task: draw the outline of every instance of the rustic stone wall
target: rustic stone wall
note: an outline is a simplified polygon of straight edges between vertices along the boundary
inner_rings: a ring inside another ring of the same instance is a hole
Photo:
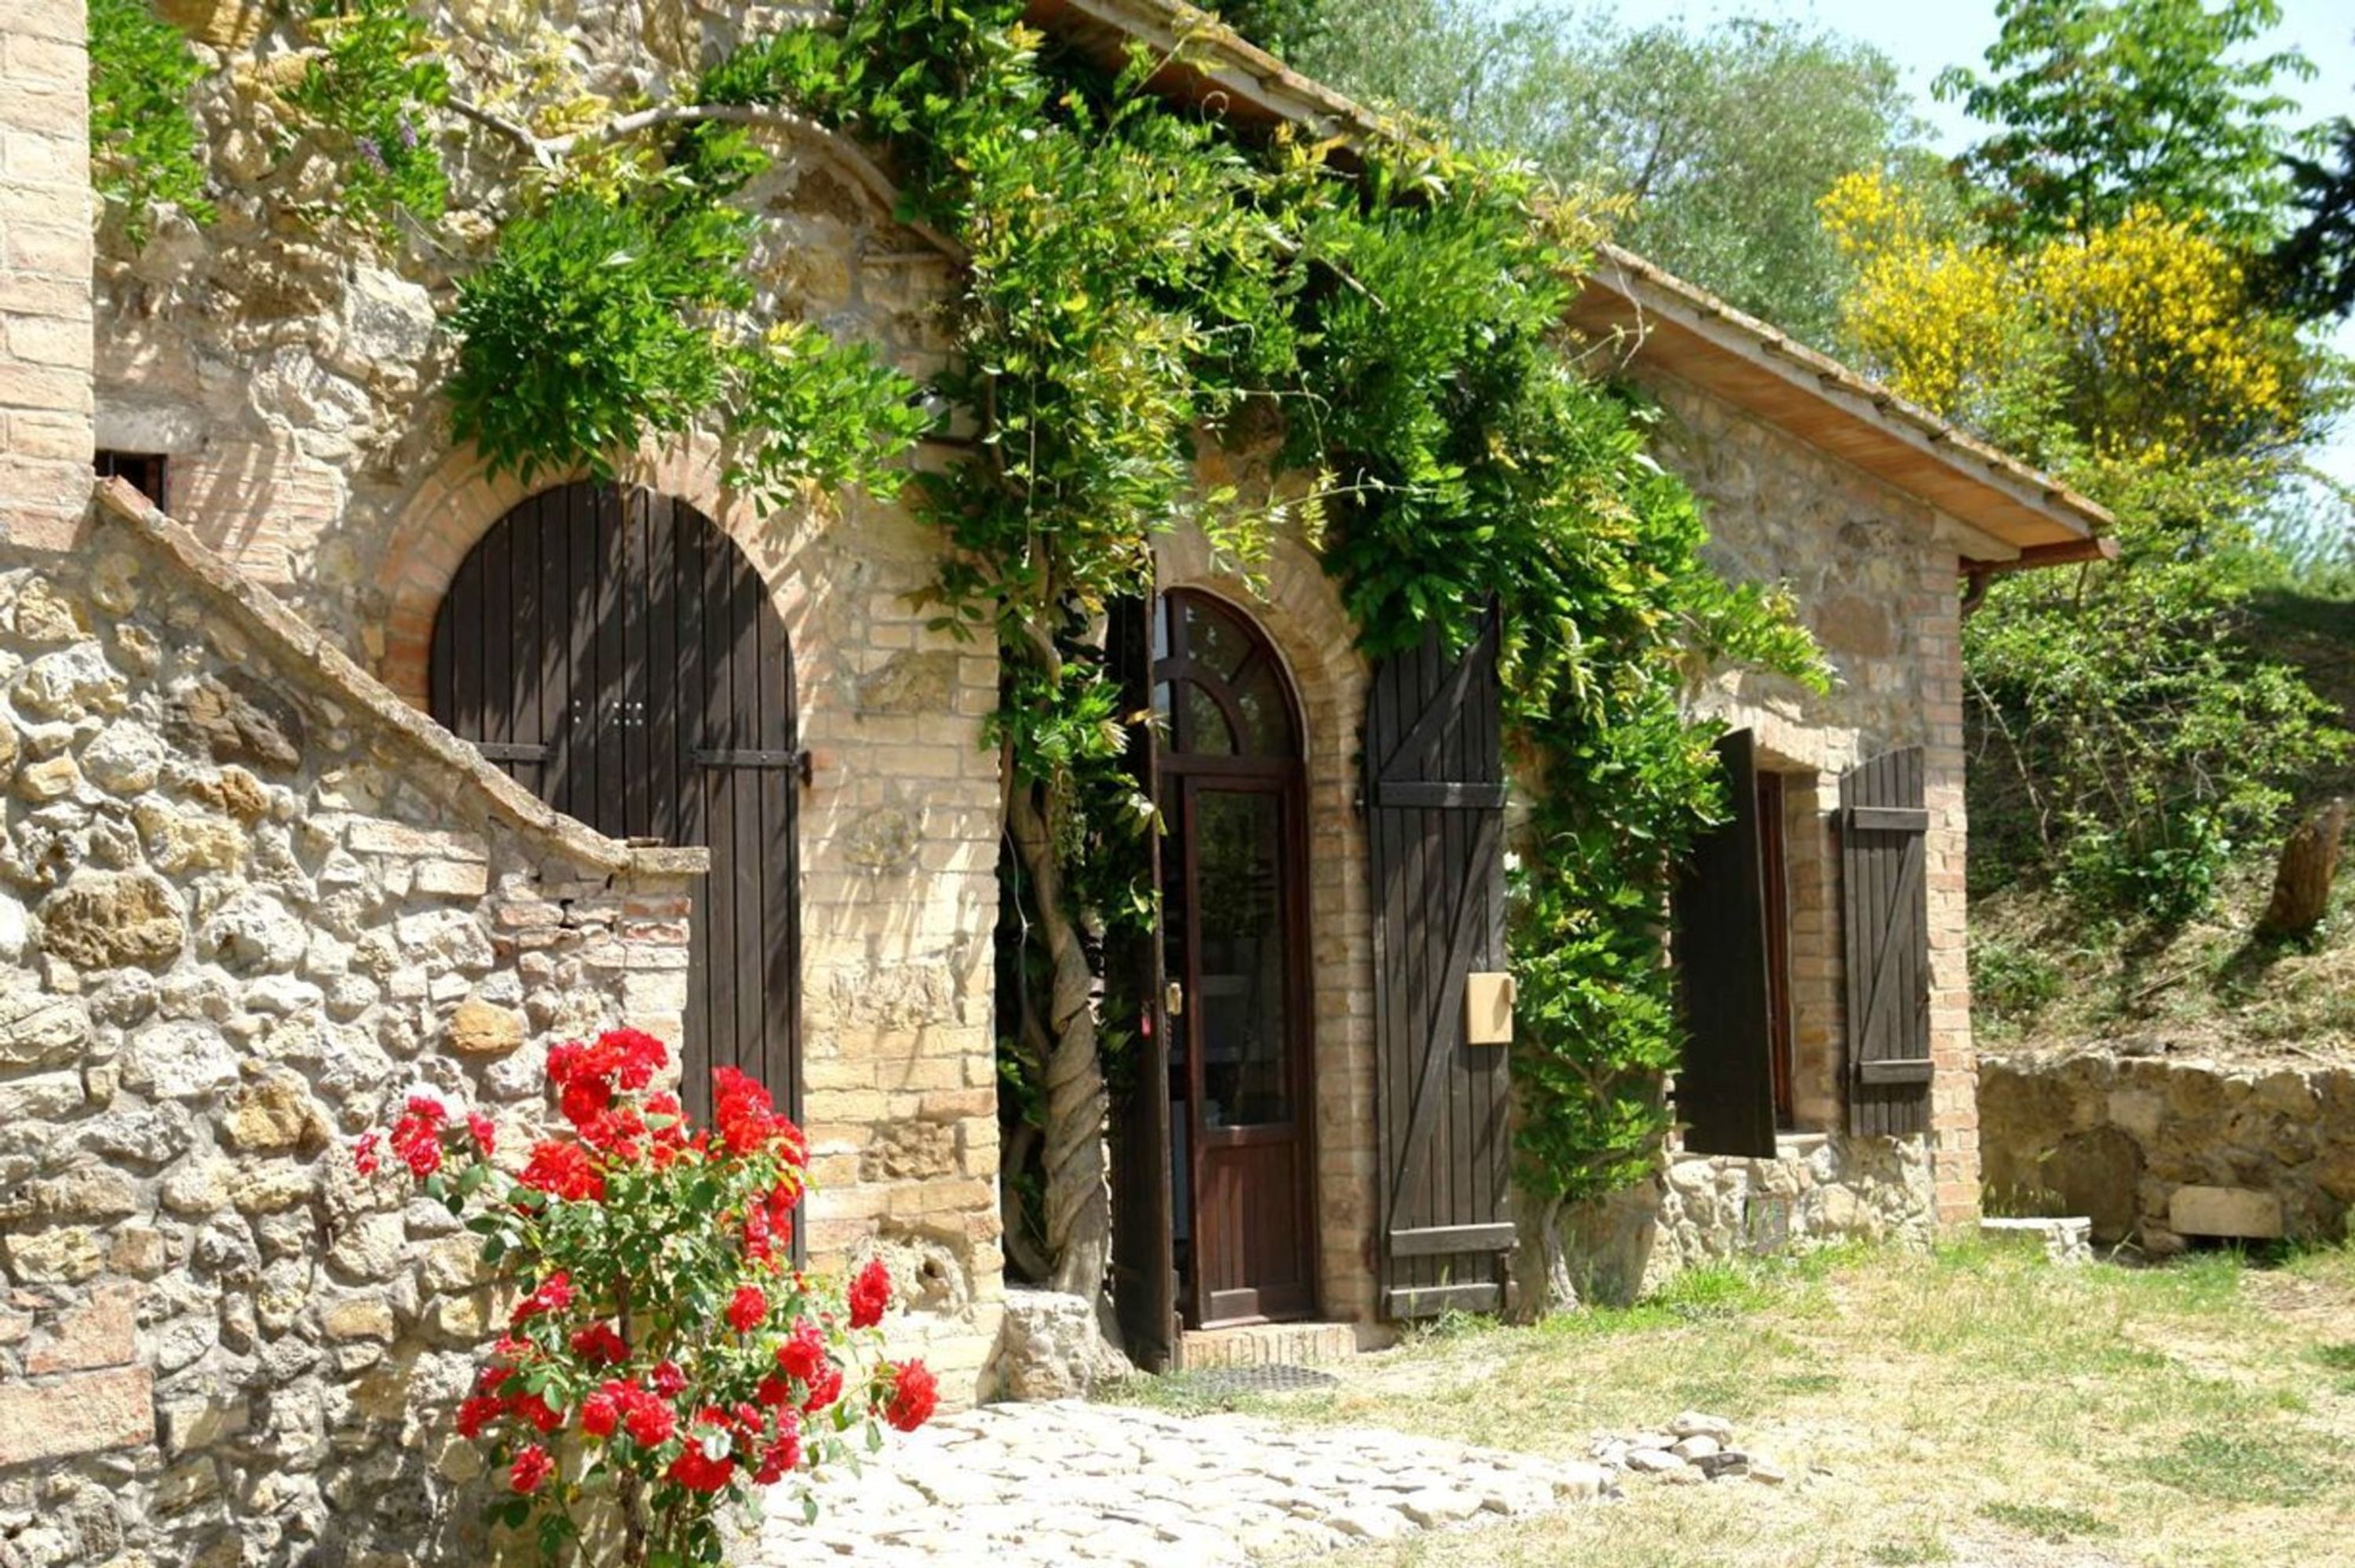
[[[0,0],[0,539],[48,547],[69,544],[86,509],[92,448],[91,219],[84,26],[81,6],[46,0]]]
[[[1763,766],[1784,775],[1790,881],[1796,1109],[1802,1131],[1838,1132],[1844,1128],[1845,1013],[1837,825],[1839,774],[1892,747],[1923,746],[1930,826],[1926,869],[1932,980],[1932,1183],[1915,1184],[1907,1156],[1899,1200],[1924,1199],[1940,1224],[1966,1224],[1978,1210],[1977,1135],[1966,959],[1964,766],[1956,541],[1952,524],[1929,507],[1672,377],[1646,372],[1639,356],[1634,370],[1668,416],[1657,454],[1702,498],[1710,532],[1710,560],[1732,579],[1786,586],[1835,670],[1832,691],[1817,695],[1785,679],[1751,673],[1725,675],[1702,691],[1698,710],[1756,732]],[[1897,1168],[1880,1159],[1840,1161],[1851,1182],[1874,1182]]]
[[[831,1267],[880,1247],[923,1287],[909,1331],[953,1391],[971,1392],[996,1332],[1002,1275],[989,933],[996,923],[998,785],[982,722],[996,702],[995,654],[932,629],[912,599],[938,572],[940,540],[907,509],[857,495],[812,496],[764,517],[723,488],[718,447],[706,433],[643,455],[623,476],[688,502],[737,540],[768,584],[794,648],[795,697],[814,779],[801,796],[805,1117],[821,1185],[806,1220],[813,1264]],[[169,454],[167,509],[403,696],[422,705],[432,620],[465,554],[507,510],[562,474],[523,485],[451,445],[439,393],[454,349],[441,323],[458,277],[482,259],[517,178],[514,160],[494,137],[453,162],[453,214],[427,241],[383,243],[301,205],[323,189],[329,167],[277,107],[298,39],[293,22],[240,0],[176,0],[205,54],[231,67],[200,90],[197,110],[217,157],[218,220],[205,229],[167,224],[136,253],[110,228],[98,265],[98,442],[106,449]],[[815,145],[780,137],[775,165],[739,198],[762,218],[751,270],[763,307],[809,321],[921,377],[938,371],[948,342],[936,311],[947,265],[849,170]],[[793,22],[792,10],[680,0],[565,0],[530,8],[452,0],[430,8],[459,74],[494,99],[516,59],[527,62],[541,95],[587,111],[667,90],[746,37]]]
[[[475,1463],[446,1425],[499,1306],[476,1276],[474,1242],[442,1208],[357,1176],[346,1146],[421,1085],[488,1109],[517,1154],[544,1124],[543,1046],[623,1022],[677,1040],[685,998],[688,885],[700,853],[624,849],[557,816],[411,713],[126,491],[75,556],[12,556],[0,577],[0,1554],[30,1564],[93,1562],[411,1561],[447,1549],[474,1516],[452,1498]]]
[[[2096,1244],[2134,1243],[2148,1253],[2170,1255],[2198,1238],[2342,1240],[2355,1200],[2355,1071],[2337,1066],[2254,1066],[2088,1053],[1989,1056],[1982,1061],[1980,1122],[1988,1208],[2000,1213],[2085,1215]]]
[[[1787,1138],[1774,1160],[1670,1154],[1656,1180],[1572,1213],[1563,1227],[1574,1287],[1585,1301],[1622,1305],[1655,1290],[1685,1268],[1710,1262],[1853,1240],[1926,1247],[1934,1233],[1932,1161],[1921,1139],[1857,1139],[1837,1133]]]

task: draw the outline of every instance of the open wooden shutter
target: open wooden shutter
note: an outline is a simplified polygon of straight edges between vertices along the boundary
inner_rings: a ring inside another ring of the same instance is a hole
[[[1860,1135],[1899,1136],[1927,1131],[1931,1076],[1925,853],[1927,826],[1923,750],[1917,747],[1890,752],[1860,764],[1842,777],[1840,827],[1851,1130]]]
[[[1159,1372],[1172,1366],[1178,1330],[1174,1271],[1171,1135],[1163,935],[1157,920],[1146,929],[1119,931],[1106,940],[1104,1018],[1108,1030],[1127,1031],[1130,1036],[1110,1071],[1111,1179],[1114,1204],[1112,1295],[1127,1356],[1144,1372]],[[1151,719],[1153,599],[1115,601],[1108,618],[1107,656],[1129,717],[1128,771],[1146,799],[1155,792],[1159,736]],[[1156,828],[1141,835],[1134,872],[1149,888],[1160,886],[1160,833]]]
[[[1688,1151],[1771,1158],[1775,1146],[1768,954],[1760,844],[1754,736],[1742,729],[1723,736],[1716,746],[1730,795],[1731,819],[1703,836],[1680,870],[1672,902],[1674,923],[1672,946],[1688,1036],[1674,1097]]]
[[[1503,1307],[1504,1256],[1515,1243],[1509,1208],[1507,1046],[1468,1044],[1466,991],[1471,973],[1502,969],[1505,959],[1502,823],[1506,788],[1501,751],[1497,611],[1492,605],[1471,645],[1456,652],[1431,634],[1419,649],[1383,660],[1374,673],[1366,731],[1367,808],[1373,900],[1383,1310],[1396,1319]]]

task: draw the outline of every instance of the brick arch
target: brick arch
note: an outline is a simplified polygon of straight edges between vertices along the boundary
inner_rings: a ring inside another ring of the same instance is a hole
[[[393,691],[421,711],[427,706],[430,651],[436,615],[461,565],[493,525],[533,494],[591,477],[581,469],[545,472],[527,482],[511,472],[492,473],[475,449],[464,445],[451,451],[402,509],[388,538],[374,583],[384,602],[383,643],[373,672]],[[691,505],[741,547],[763,578],[792,638],[797,665],[803,662],[803,595],[797,577],[780,568],[779,517],[762,520],[753,505],[723,482],[724,466],[717,440],[699,436],[668,448],[643,452],[617,467],[615,481],[645,487]]]
[[[1188,529],[1157,540],[1156,553],[1160,587],[1203,592],[1231,605],[1252,620],[1276,652],[1299,705],[1307,789],[1316,1167],[1314,1188],[1319,1298],[1329,1317],[1372,1322],[1377,1300],[1372,1272],[1376,1186],[1375,1059],[1371,1022],[1372,916],[1364,828],[1358,810],[1359,741],[1369,673],[1338,591],[1310,546],[1295,535],[1280,539],[1265,572],[1264,592],[1218,565],[1199,534]]]

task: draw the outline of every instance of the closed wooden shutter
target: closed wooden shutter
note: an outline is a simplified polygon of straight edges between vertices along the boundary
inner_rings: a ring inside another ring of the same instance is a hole
[[[1931,1076],[1925,853],[1927,826],[1923,750],[1917,747],[1885,753],[1849,770],[1841,780],[1841,863],[1849,1074],[1848,1086],[1851,1130],[1861,1135],[1900,1136],[1927,1131]]]
[[[1156,1373],[1172,1366],[1178,1332],[1174,1263],[1168,1028],[1165,1001],[1164,944],[1157,915],[1146,928],[1117,930],[1106,939],[1104,1016],[1108,1033],[1125,1040],[1109,1066],[1111,1181],[1114,1207],[1112,1245],[1112,1294],[1125,1352],[1140,1370]],[[1128,769],[1142,797],[1154,798],[1160,743],[1152,716],[1154,599],[1149,597],[1115,601],[1108,617],[1107,652],[1113,676],[1120,684],[1128,727]],[[1136,839],[1133,873],[1146,887],[1160,887],[1161,830],[1157,825]]]
[[[1433,634],[1417,649],[1382,661],[1374,674],[1366,733],[1367,810],[1375,923],[1375,1022],[1377,1034],[1383,1311],[1394,1319],[1431,1316],[1451,1309],[1493,1311],[1503,1306],[1504,1256],[1512,1245],[1506,1046],[1468,1044],[1465,996],[1468,975],[1502,969],[1506,959],[1502,831],[1506,788],[1501,749],[1497,610],[1492,607],[1469,647],[1452,652]]]
[[[1727,779],[1730,817],[1702,838],[1680,869],[1673,896],[1672,949],[1688,1036],[1676,1085],[1675,1104],[1688,1151],[1769,1158],[1775,1150],[1770,988],[1753,735],[1742,729],[1721,737],[1716,748]]]
[[[462,564],[437,614],[428,687],[433,716],[548,803],[609,836],[709,848],[711,872],[695,882],[681,1096],[696,1119],[709,1118],[713,1069],[730,1065],[763,1082],[790,1114],[800,1115],[798,810],[800,768],[792,660],[784,627],[764,583],[737,544],[690,506],[641,488],[579,482],[526,500],[490,529]]]

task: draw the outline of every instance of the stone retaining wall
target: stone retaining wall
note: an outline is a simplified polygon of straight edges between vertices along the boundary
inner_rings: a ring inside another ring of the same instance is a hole
[[[2343,1236],[2355,1194],[2355,1070],[2340,1067],[2236,1067],[2201,1061],[2087,1054],[1988,1057],[1981,1062],[1981,1145],[1990,1213],[2089,1215],[2097,1245],[2131,1241],[2154,1253],[2174,1253],[2196,1238],[2337,1240]]]
[[[1935,1233],[1932,1153],[1923,1140],[1824,1135],[1785,1136],[1774,1160],[1671,1154],[1653,1180],[1570,1213],[1561,1225],[1573,1283],[1582,1300],[1620,1305],[1656,1290],[1682,1270],[1702,1264],[1851,1240],[1926,1246]]]
[[[10,1563],[481,1561],[462,1541],[475,1510],[453,1497],[476,1463],[447,1422],[500,1305],[475,1277],[476,1244],[442,1208],[356,1174],[346,1146],[421,1084],[489,1109],[517,1153],[542,1123],[544,1044],[624,1022],[677,1039],[687,969],[688,885],[702,853],[628,850],[559,818],[410,711],[175,528],[119,493],[77,555],[0,559],[0,1559]]]

